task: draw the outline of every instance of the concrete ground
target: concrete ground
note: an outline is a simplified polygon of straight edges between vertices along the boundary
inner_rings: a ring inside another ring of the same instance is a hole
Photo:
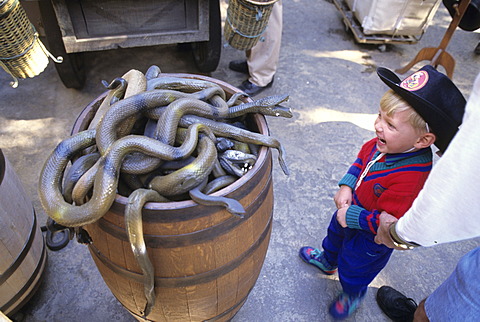
[[[326,276],[301,261],[296,253],[305,244],[319,247],[334,208],[333,198],[337,182],[354,158],[361,144],[373,136],[372,125],[380,97],[387,87],[376,76],[375,67],[380,66],[395,69],[409,62],[421,48],[438,46],[451,19],[442,4],[420,42],[414,45],[388,45],[385,52],[375,45],[357,44],[342,22],[340,14],[332,3],[322,0],[284,1],[284,26],[280,62],[274,86],[260,95],[289,94],[291,98],[286,105],[294,110],[294,119],[268,118],[271,135],[279,139],[286,148],[291,175],[286,177],[274,162],[274,187],[275,203],[273,231],[264,265],[255,287],[233,321],[330,321],[326,308],[341,289],[337,275]],[[153,64],[160,66],[163,72],[179,72],[198,73],[189,53],[177,52],[175,46],[156,46],[91,53],[86,54],[87,82],[82,90],[66,89],[60,80],[52,63],[37,77],[21,81],[16,90],[8,86],[10,79],[6,73],[0,71],[0,147],[17,172],[33,202],[40,223],[45,223],[47,217],[40,205],[37,190],[39,173],[47,157],[57,144],[68,136],[75,119],[85,106],[104,91],[101,80],[111,80],[134,68],[143,71]],[[85,246],[74,241],[58,252],[48,251],[48,263],[40,289],[15,319],[22,321],[135,321],[113,296],[101,278]],[[349,321],[389,321],[376,304],[375,295],[378,288],[385,284],[393,286],[419,301],[433,291],[450,273],[461,256],[478,245],[479,239],[395,253],[387,266],[371,284],[364,303]],[[472,53],[480,38],[478,34],[457,29],[447,50],[456,60],[454,81],[468,99],[475,78],[480,71],[480,57]],[[210,76],[238,86],[245,76],[228,69],[228,61],[244,57],[243,52],[225,46],[217,70]],[[222,0],[222,10],[225,15],[226,3]]]

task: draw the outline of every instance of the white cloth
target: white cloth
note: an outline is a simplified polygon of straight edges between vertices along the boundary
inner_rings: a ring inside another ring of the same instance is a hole
[[[445,152],[433,168],[422,190],[407,213],[399,220],[396,226],[396,232],[404,240],[414,242],[424,246],[432,246],[438,244],[462,240],[480,236],[480,169],[479,165],[480,157],[480,73],[475,81],[472,93],[467,103],[466,110],[460,130],[454,138]]]
[[[249,81],[255,85],[263,87],[269,84],[272,80],[276,72],[279,59],[282,34],[283,25],[282,12],[282,1],[277,1],[272,8],[271,14],[269,18],[268,25],[263,35],[264,41],[261,38],[251,50],[247,51],[247,61],[250,76]]]

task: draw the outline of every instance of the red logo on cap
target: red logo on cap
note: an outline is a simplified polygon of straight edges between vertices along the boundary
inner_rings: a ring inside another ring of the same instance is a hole
[[[422,70],[415,73],[404,79],[399,86],[409,91],[414,91],[418,90],[422,88],[427,84],[429,77],[427,72]]]

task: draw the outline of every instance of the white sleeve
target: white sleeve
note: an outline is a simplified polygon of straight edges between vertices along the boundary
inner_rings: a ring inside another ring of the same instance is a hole
[[[463,122],[458,132],[443,155],[433,168],[423,188],[409,210],[398,222],[396,226],[396,232],[404,240],[414,242],[423,246],[428,246],[471,238],[480,236],[480,96],[480,73],[476,78],[472,92],[467,104]]]

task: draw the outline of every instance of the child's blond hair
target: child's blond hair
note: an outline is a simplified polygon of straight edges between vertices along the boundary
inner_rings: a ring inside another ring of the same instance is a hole
[[[425,133],[427,130],[427,126],[425,120],[417,113],[413,107],[391,89],[383,95],[380,101],[380,108],[387,116],[391,117],[396,112],[409,111],[408,118],[409,123],[417,130],[421,133]]]

